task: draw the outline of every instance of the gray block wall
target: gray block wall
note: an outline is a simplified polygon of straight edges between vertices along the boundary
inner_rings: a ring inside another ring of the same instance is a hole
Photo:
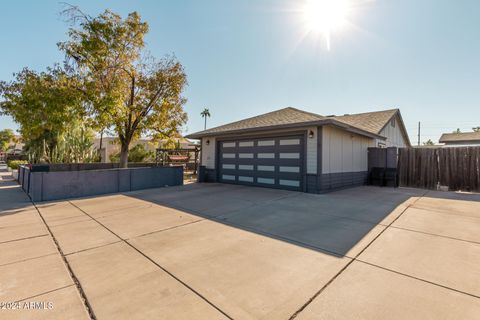
[[[98,195],[111,193],[132,191],[150,188],[183,185],[183,167],[179,166],[177,167],[155,167],[116,169],[73,171],[43,172],[30,172],[26,169],[24,175],[22,187],[29,195],[33,201],[46,201]]]

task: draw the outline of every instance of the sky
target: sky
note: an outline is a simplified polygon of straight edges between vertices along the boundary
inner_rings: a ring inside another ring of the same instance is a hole
[[[150,26],[150,31],[146,37],[147,48],[155,58],[173,53],[184,66],[189,83],[184,94],[188,101],[185,106],[189,119],[182,132],[189,133],[204,129],[200,113],[207,106],[211,114],[207,126],[212,127],[289,106],[324,115],[354,113],[396,108],[401,110],[411,141],[416,144],[418,121],[422,123],[421,142],[431,139],[436,143],[442,132],[450,132],[458,128],[465,132],[480,124],[480,0],[349,0],[349,10],[344,24],[331,32],[329,51],[324,37],[308,28],[302,9],[306,0],[226,0],[126,1],[119,0],[89,1],[73,1],[69,4],[76,5],[90,15],[96,15],[108,8],[124,16],[136,10]],[[0,13],[0,80],[11,80],[14,73],[25,67],[40,71],[64,58],[55,43],[66,39],[68,26],[59,14],[64,6],[58,1],[20,1],[2,1]],[[9,117],[0,117],[0,129],[18,127]]]

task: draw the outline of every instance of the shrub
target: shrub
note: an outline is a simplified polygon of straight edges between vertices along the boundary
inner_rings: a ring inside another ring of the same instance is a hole
[[[22,160],[8,160],[7,162],[7,166],[11,168],[13,170],[17,170],[20,165],[23,165],[28,163],[28,161]]]

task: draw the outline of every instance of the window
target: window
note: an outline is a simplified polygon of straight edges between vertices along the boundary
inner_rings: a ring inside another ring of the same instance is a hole
[[[259,183],[268,184],[274,184],[274,179],[270,178],[257,178],[257,182]]]
[[[243,176],[239,176],[238,179],[239,181],[248,182],[252,182],[253,184],[253,177]]]
[[[257,157],[260,159],[273,159],[275,156],[275,154],[273,153],[258,153]]]
[[[235,180],[235,176],[233,175],[224,175],[226,174],[222,175],[222,179],[227,180]]]
[[[280,153],[280,158],[283,159],[300,159],[300,154],[298,153]]]
[[[223,142],[222,146],[225,148],[228,147],[235,147],[235,142]]]
[[[235,169],[235,164],[222,164],[222,168],[225,169]]]
[[[239,153],[239,158],[253,158],[253,153]]]
[[[280,172],[284,172],[299,173],[300,171],[300,167],[296,166],[280,166],[279,169]]]
[[[280,145],[299,145],[300,143],[300,139],[287,139],[283,140],[280,140]]]
[[[233,153],[223,153],[223,158],[235,158],[235,154]]]
[[[255,144],[254,143],[253,141],[241,141],[243,142],[239,142],[239,147],[251,147]]]
[[[394,117],[390,122],[392,127],[395,127],[396,123],[395,118]]]
[[[273,172],[275,168],[274,166],[258,165],[257,168],[258,171],[269,171]]]
[[[281,180],[283,179],[279,180],[279,184],[282,185],[287,186],[298,187],[300,186],[300,182],[296,180]]]
[[[239,165],[239,170],[253,170],[253,165]]]
[[[261,140],[263,141],[258,141],[258,146],[273,146],[275,145],[275,141],[273,140]]]

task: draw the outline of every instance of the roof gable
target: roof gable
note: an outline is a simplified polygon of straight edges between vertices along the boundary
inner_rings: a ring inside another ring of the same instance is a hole
[[[393,109],[389,110],[363,113],[349,115],[339,116],[334,117],[334,119],[369,132],[379,134],[392,118],[392,117],[398,113],[398,109]]]

